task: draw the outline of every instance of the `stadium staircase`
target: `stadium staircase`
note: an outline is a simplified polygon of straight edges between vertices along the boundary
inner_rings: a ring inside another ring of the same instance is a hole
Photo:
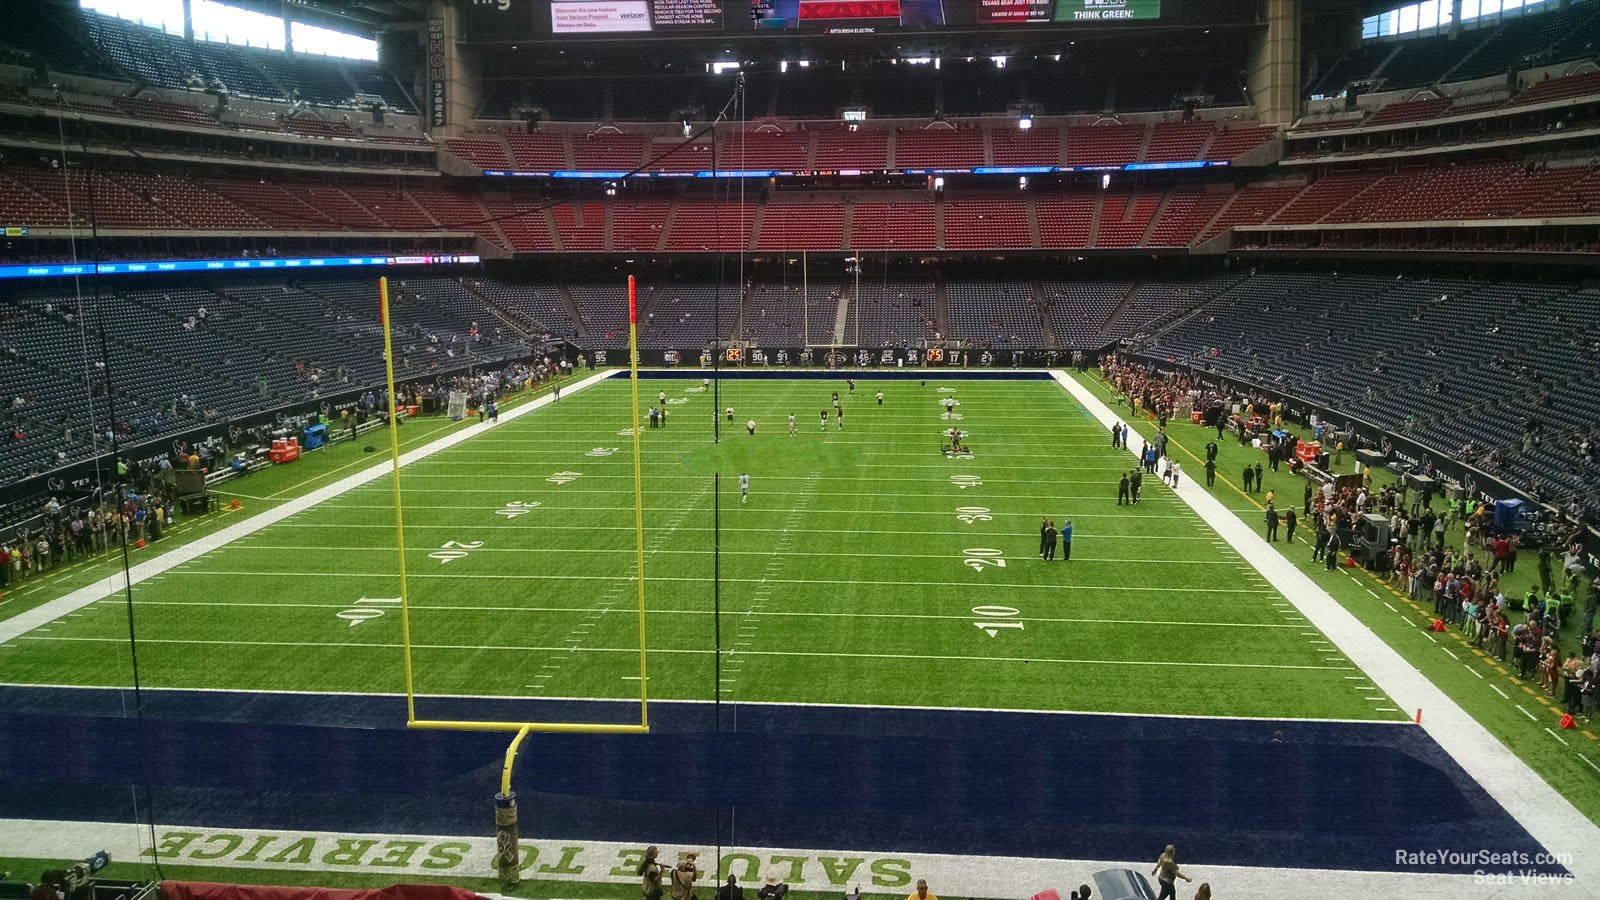
[[[847,343],[848,336],[853,333],[846,330],[849,321],[850,309],[850,293],[846,291],[841,291],[836,308],[832,334],[839,336],[839,343]]]
[[[1048,313],[1050,305],[1048,294],[1040,281],[1032,281],[1030,285],[1040,319],[1040,325],[1046,339],[1046,348],[1057,349],[1063,346],[1055,330],[1052,318]]]

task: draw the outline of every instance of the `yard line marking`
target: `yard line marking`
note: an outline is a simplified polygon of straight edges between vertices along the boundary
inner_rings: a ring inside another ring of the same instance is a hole
[[[1580,752],[1576,754],[1582,759],[1593,769],[1598,772],[1600,772],[1600,766],[1598,766],[1584,754]]]
[[[1067,665],[1097,665],[1143,667],[1181,667],[1264,670],[1328,671],[1349,670],[1350,666],[1280,664],[1159,660],[1129,660],[951,655],[947,654],[922,654],[854,653],[827,651],[740,651],[750,655],[781,657],[961,662],[1037,663]],[[142,643],[157,644],[216,646],[271,646],[313,648],[393,650],[404,646],[398,643],[230,640],[155,638],[141,638]],[[533,652],[638,653],[638,647],[501,646],[478,644],[413,644],[413,649],[509,652],[525,653]],[[22,639],[35,641],[93,643],[123,643],[127,638],[111,637],[39,637],[25,634]],[[716,649],[694,649],[652,648],[651,653],[683,655],[715,655]]]
[[[1374,598],[1378,598],[1379,595],[1377,594],[1369,588],[1365,588],[1366,592]]]
[[[1538,718],[1519,704],[1514,704],[1516,708],[1532,721],[1538,722]]]
[[[1545,727],[1544,730],[1553,737],[1564,745],[1570,746],[1567,741],[1558,734],[1548,727]]]
[[[1152,586],[959,582],[832,580],[804,578],[800,579],[766,579],[775,583],[816,585],[821,584],[849,585],[982,588],[1061,590],[1149,591],[1172,592],[1171,586]],[[482,579],[548,581],[572,580],[589,581],[633,581],[634,575],[562,575],[451,573],[409,573],[409,579]],[[393,573],[324,572],[320,573],[271,571],[216,570],[195,570],[185,574],[193,576],[247,576],[253,578],[276,577],[350,577],[372,579],[391,579],[397,576]],[[1271,594],[1277,591],[1239,588],[1184,588],[1184,593],[1238,594]],[[649,576],[650,581],[675,581],[705,583],[705,577],[671,576]],[[760,583],[763,579],[723,577],[723,583]]]
[[[634,548],[565,548],[543,546],[539,547],[484,547],[475,549],[473,553],[553,554],[564,556],[591,554],[634,555]],[[949,554],[896,553],[891,555],[880,552],[855,553],[843,550],[827,551],[786,551],[786,555],[813,557],[899,559],[949,559]],[[1083,556],[1072,562],[1094,563],[1162,565],[1195,564],[1230,566],[1238,563],[1230,560],[1206,560],[1196,561],[1142,557],[1138,558],[1122,558]],[[252,545],[249,549],[294,552],[331,550],[342,552],[362,551],[393,555],[394,547],[373,546],[357,547],[321,545]],[[651,552],[658,554],[710,556],[717,552],[710,549],[673,549],[661,548]],[[721,556],[742,556],[771,557],[772,550],[737,550],[721,549]],[[431,547],[411,547],[407,551],[426,555],[438,550]]]
[[[1463,663],[1464,668],[1465,668],[1481,680],[1486,680],[1484,675],[1469,664]]]
[[[354,474],[235,523],[84,587],[0,622],[0,645],[5,643],[69,612],[78,610],[106,596],[188,563],[210,552],[316,506],[335,499],[392,473],[392,461],[387,460],[370,465]],[[400,464],[406,466],[448,449],[500,425],[486,423],[464,427],[401,455]],[[548,394],[511,409],[502,415],[502,424],[543,408],[553,402],[553,394]],[[567,386],[569,395],[618,374],[621,370],[607,370]]]
[[[1392,612],[1398,612],[1400,611],[1386,601],[1383,601],[1385,606]]]
[[[1459,661],[1459,657],[1447,647],[1441,647],[1442,650],[1453,658]]]

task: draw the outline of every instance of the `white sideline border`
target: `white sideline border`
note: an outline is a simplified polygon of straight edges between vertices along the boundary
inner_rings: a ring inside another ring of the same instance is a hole
[[[385,458],[369,467],[298,498],[292,499],[192,542],[130,567],[125,573],[118,573],[0,622],[0,644],[4,644],[62,617],[245,537],[392,473],[391,459]],[[497,423],[481,422],[462,429],[400,455],[401,467],[419,461],[497,427]],[[501,414],[501,423],[514,420],[556,402],[552,392]],[[609,369],[566,386],[566,392],[570,395],[621,373],[621,369]]]
[[[1424,711],[1421,726],[1480,786],[1549,851],[1562,857],[1575,879],[1565,884],[1587,896],[1600,896],[1600,863],[1594,849],[1600,846],[1600,829],[1450,698],[1299,569],[1199,484],[1190,472],[1175,491],[1195,511],[1352,662],[1403,709]],[[1123,420],[1095,395],[1063,370],[1052,370],[1051,376],[1107,429]]]

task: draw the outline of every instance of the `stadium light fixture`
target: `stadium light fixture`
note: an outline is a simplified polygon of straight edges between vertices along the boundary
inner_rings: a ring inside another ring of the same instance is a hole
[[[907,64],[914,65],[927,65],[933,62],[933,58],[924,56],[925,57],[911,57],[904,60]]]
[[[1101,186],[1102,190],[1109,188],[1111,177],[1109,173],[1103,173],[1101,179]]]
[[[1026,130],[1031,129],[1033,122],[1032,114],[1024,114],[1019,117],[1018,124],[1019,130]]]
[[[946,182],[942,176],[935,176],[932,182],[934,193],[941,193],[943,190]]]
[[[787,73],[789,65],[789,60],[781,60],[780,63],[780,73]]]
[[[801,68],[809,68],[811,64],[809,60],[799,60],[795,63]]]
[[[1020,176],[1018,186],[1019,190],[1026,190],[1029,183],[1027,176]]]
[[[687,138],[692,135],[692,129],[688,120],[684,119],[681,123],[683,136]]]
[[[740,69],[740,63],[736,61],[719,61],[710,64],[710,71],[715,75],[719,75],[729,71],[735,71]]]
[[[995,64],[997,68],[1005,68],[1008,61],[1008,57],[1003,55],[995,56],[990,57],[991,61]]]

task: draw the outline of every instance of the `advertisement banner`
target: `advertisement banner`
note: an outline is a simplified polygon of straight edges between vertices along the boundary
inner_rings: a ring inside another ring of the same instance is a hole
[[[647,0],[555,0],[551,5],[551,27],[554,34],[592,34],[646,32],[651,30]]]
[[[447,118],[446,29],[444,19],[440,17],[430,17],[427,24],[428,38],[427,70],[428,74],[427,94],[429,106],[429,123],[431,129],[443,129],[447,124]]]
[[[1131,20],[1154,20],[1160,18],[1160,0],[1057,0],[1055,17],[1057,22],[1083,22]]]

